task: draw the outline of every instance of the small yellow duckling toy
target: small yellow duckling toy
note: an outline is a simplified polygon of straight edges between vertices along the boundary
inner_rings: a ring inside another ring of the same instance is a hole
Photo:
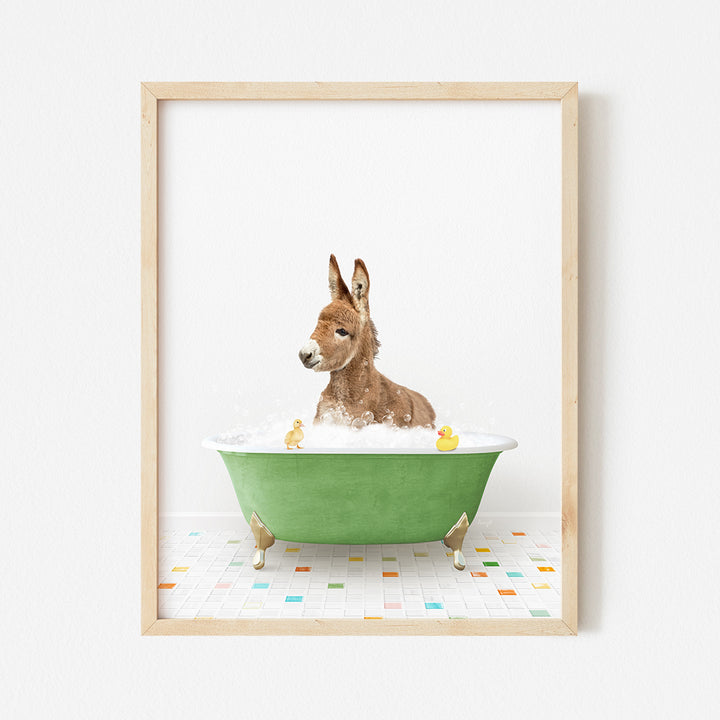
[[[437,449],[441,451],[450,451],[456,449],[459,443],[459,436],[452,436],[452,428],[448,426],[444,426],[437,432],[441,437],[436,442]]]
[[[304,439],[304,433],[300,428],[304,427],[302,420],[296,419],[293,424],[293,429],[286,434],[285,439],[285,443],[288,450],[294,445],[299,449],[304,449],[300,446],[300,442]]]

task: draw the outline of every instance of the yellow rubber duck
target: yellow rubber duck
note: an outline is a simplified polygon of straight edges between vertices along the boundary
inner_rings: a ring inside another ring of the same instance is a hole
[[[438,432],[441,437],[436,442],[437,449],[443,451],[450,451],[456,449],[459,443],[459,436],[452,436],[452,428],[448,426],[443,426]]]
[[[299,444],[304,438],[304,433],[300,428],[304,427],[302,420],[296,419],[293,424],[293,429],[286,434],[285,439],[285,443],[288,450],[293,448],[290,447],[293,445],[297,447],[297,449],[303,449]]]

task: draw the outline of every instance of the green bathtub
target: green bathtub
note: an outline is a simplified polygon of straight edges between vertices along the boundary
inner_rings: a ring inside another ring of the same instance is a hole
[[[455,567],[464,566],[461,549],[462,538],[476,514],[492,469],[502,451],[517,447],[516,440],[496,435],[481,435],[451,452],[423,449],[368,450],[364,448],[342,449],[303,449],[299,450],[247,448],[221,444],[215,437],[204,440],[203,446],[219,452],[228,470],[243,514],[253,530],[258,547],[254,565],[258,569],[264,565],[264,552],[276,539],[301,543],[344,544],[356,545],[414,543],[442,540],[453,550]]]

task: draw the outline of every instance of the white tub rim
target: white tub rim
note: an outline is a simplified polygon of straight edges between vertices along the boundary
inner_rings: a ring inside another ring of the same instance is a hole
[[[391,448],[373,447],[318,448],[305,446],[299,450],[294,449],[288,450],[283,444],[276,447],[264,447],[220,442],[218,434],[203,439],[201,447],[208,449],[231,453],[284,454],[291,452],[299,454],[328,454],[345,455],[349,454],[400,455],[432,454],[441,455],[466,454],[480,454],[506,451],[518,447],[518,442],[514,439],[506,436],[488,433],[466,433],[460,435],[460,444],[455,450],[447,452],[439,451],[436,447],[428,448],[409,448],[395,447]]]

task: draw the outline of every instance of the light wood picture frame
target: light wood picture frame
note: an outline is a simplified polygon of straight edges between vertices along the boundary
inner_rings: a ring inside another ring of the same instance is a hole
[[[577,634],[578,559],[578,84],[573,82],[447,83],[317,83],[147,82],[141,84],[141,496],[141,634],[147,635],[572,635]],[[353,619],[160,619],[158,611],[158,430],[159,426],[158,329],[159,312],[158,295],[158,104],[176,100],[292,101],[363,100],[477,101],[538,100],[559,102],[561,111],[561,227],[561,281],[562,395],[561,406],[562,462],[561,496],[562,566],[561,618],[495,619],[402,619],[371,622]]]

